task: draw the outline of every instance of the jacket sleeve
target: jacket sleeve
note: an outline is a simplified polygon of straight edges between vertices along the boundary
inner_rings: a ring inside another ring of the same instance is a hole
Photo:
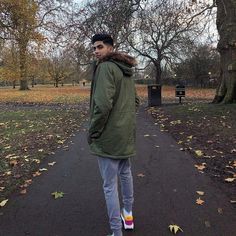
[[[93,97],[94,101],[94,108],[91,115],[90,125],[88,135],[89,135],[88,140],[89,143],[91,143],[93,139],[99,138],[103,131],[105,127],[111,110],[113,105],[113,101],[115,93],[115,85],[114,76],[112,72],[112,70],[109,66],[109,63],[101,63],[97,69],[97,79]]]

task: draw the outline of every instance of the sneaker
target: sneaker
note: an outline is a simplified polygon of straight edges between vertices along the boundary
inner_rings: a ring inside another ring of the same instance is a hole
[[[133,230],[134,228],[133,216],[131,215],[125,215],[124,213],[124,209],[121,213],[121,217],[125,231],[127,229]]]

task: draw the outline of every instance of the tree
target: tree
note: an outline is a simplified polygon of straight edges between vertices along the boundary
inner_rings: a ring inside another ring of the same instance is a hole
[[[55,21],[56,15],[55,13],[61,12],[64,7],[63,3],[68,1],[58,0],[2,0],[0,3],[0,38],[11,42],[13,41],[17,44],[19,62],[20,78],[20,90],[28,90],[28,79],[27,56],[29,53],[29,46],[35,43],[42,43],[46,36],[42,34],[46,34],[46,30],[49,30],[55,32],[61,31],[61,26],[60,28],[59,23],[65,23],[61,20],[59,21]],[[47,39],[49,39],[51,33],[47,33]]]
[[[58,52],[52,51],[52,54],[47,66],[48,72],[52,80],[54,81],[55,87],[58,87],[58,84],[61,83],[63,84],[63,81],[73,75],[74,71],[72,59],[69,54],[69,51],[66,50],[62,51],[56,51]]]
[[[88,2],[84,8],[78,10],[76,14],[77,16],[78,22],[74,22],[74,25],[78,26],[81,32],[90,40],[92,35],[99,32],[101,33],[103,32],[110,33],[113,37],[116,49],[122,47],[126,42],[126,34],[125,28],[127,28],[129,24],[134,12],[139,8],[140,8],[141,0],[97,0]]]
[[[235,13],[236,11],[236,0],[216,0],[217,8],[217,21],[216,23],[220,38],[217,47],[221,57],[220,64],[220,68],[221,82],[218,87],[216,93],[213,103],[231,103],[236,102],[236,17]]]
[[[128,41],[131,47],[140,55],[146,58],[151,62],[152,62],[156,70],[156,83],[161,83],[162,69],[166,64],[170,66],[182,59],[188,52],[188,46],[193,45],[193,37],[199,35],[199,31],[198,22],[205,18],[202,10],[191,12],[184,1],[164,0],[148,2],[138,11],[134,20],[129,29]]]
[[[15,41],[17,45],[18,49],[19,64],[20,76],[20,89],[24,90],[28,89],[27,78],[27,48],[31,40],[32,41],[42,40],[41,34],[35,30],[38,24],[36,16],[37,15],[38,7],[36,1],[30,0],[20,0],[16,1],[16,0],[11,1],[7,0],[3,0],[0,5],[1,14],[0,23],[1,27],[3,30],[2,34],[2,38]]]
[[[183,62],[178,63],[174,71],[175,75],[176,73],[176,78],[180,78],[184,80],[188,83],[197,86],[205,87],[205,86],[209,85],[210,81],[210,77],[214,76],[215,77],[216,77],[218,73],[219,63],[219,55],[216,49],[209,45],[205,44],[201,45],[194,45],[194,46],[191,52]]]
[[[13,85],[13,88],[15,88],[16,84],[16,82],[20,80],[19,59],[18,61],[17,52],[16,46],[13,42],[10,46],[10,49],[9,47],[5,47],[2,51],[2,55],[1,53],[2,59],[2,64],[0,74],[2,80],[9,82]]]

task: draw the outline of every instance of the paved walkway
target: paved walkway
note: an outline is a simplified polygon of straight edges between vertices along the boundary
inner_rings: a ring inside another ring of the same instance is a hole
[[[194,160],[189,154],[179,151],[179,147],[169,134],[160,132],[151,117],[141,108],[138,116],[137,143],[138,154],[133,160],[133,169],[135,192],[135,204],[134,208],[136,228],[134,232],[125,232],[123,236],[165,236],[172,235],[167,228],[169,224],[178,224],[185,232],[176,235],[195,236],[236,236],[236,217],[235,210],[226,197],[205,174],[199,173],[194,166]],[[71,141],[69,151],[63,150],[58,151],[55,156],[49,156],[41,167],[47,167],[48,162],[56,161],[58,163],[38,177],[34,178],[33,184],[29,187],[26,195],[13,195],[5,207],[0,209],[0,236],[105,236],[109,231],[108,222],[102,188],[102,184],[98,169],[96,158],[89,154],[85,131],[80,131]],[[206,202],[201,207],[194,202],[198,199],[197,190],[206,192],[202,199]],[[61,191],[66,193],[63,199],[54,200],[50,194],[55,191]],[[139,173],[146,176],[138,177]]]

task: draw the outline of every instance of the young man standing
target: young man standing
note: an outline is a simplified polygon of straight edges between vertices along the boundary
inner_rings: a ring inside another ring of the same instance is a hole
[[[134,229],[134,225],[132,212],[133,198],[133,180],[131,171],[130,158],[135,155],[135,138],[136,108],[139,102],[136,94],[132,68],[136,63],[134,58],[126,54],[113,52],[113,40],[111,36],[107,34],[95,34],[92,39],[94,54],[97,59],[96,65],[94,69],[93,76],[90,99],[90,119],[88,137],[88,141],[92,154],[97,155],[100,172],[103,180],[103,187],[107,208],[112,236],[122,236],[122,221],[125,229]],[[118,194],[118,176],[120,180],[123,205],[121,210]]]

